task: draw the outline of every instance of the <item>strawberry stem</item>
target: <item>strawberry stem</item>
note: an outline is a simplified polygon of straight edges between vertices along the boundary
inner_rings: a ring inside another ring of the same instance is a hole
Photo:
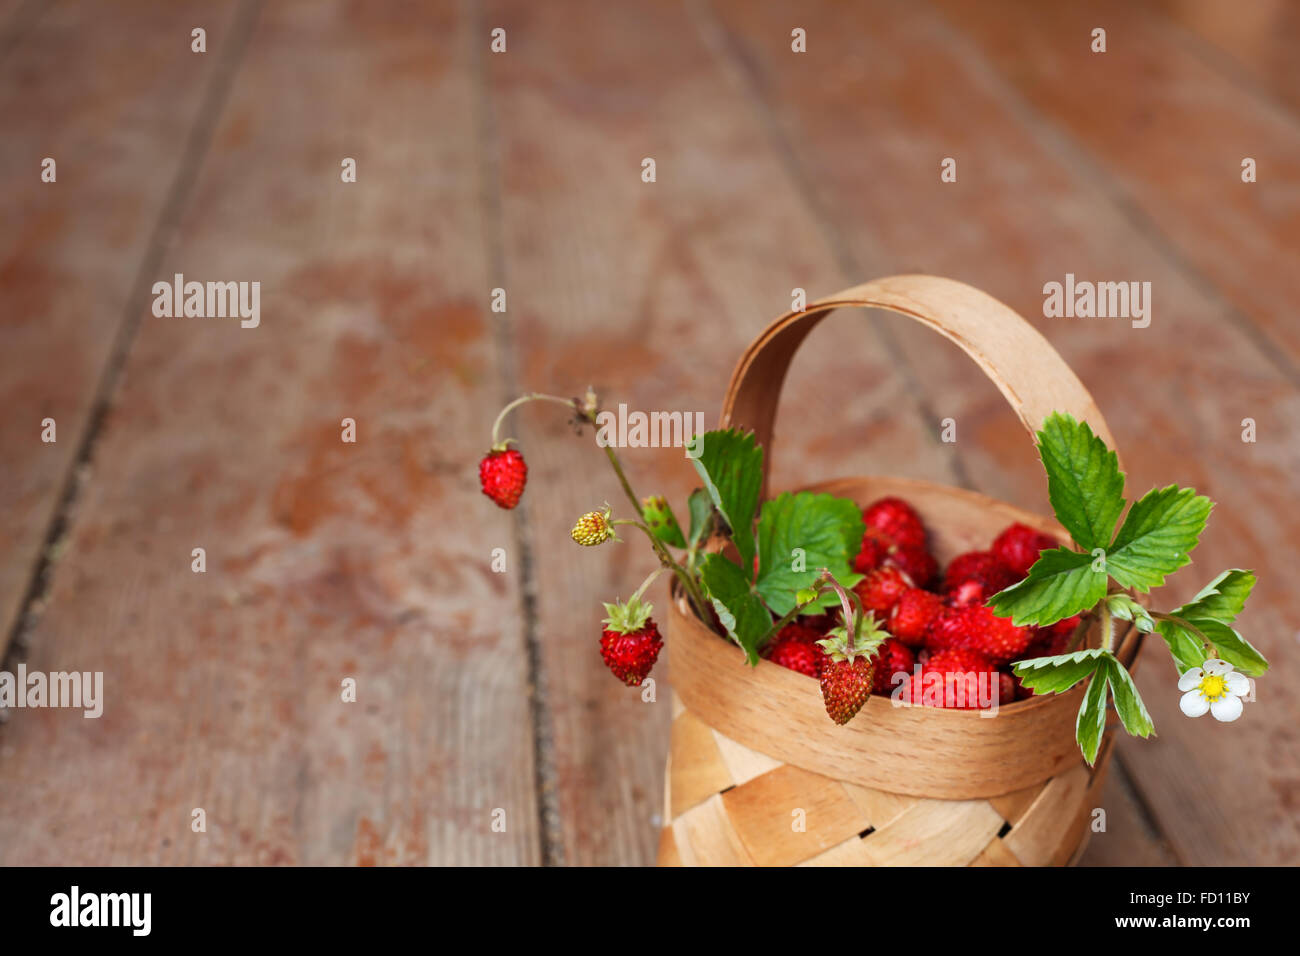
[[[520,397],[509,403],[502,409],[494,422],[492,429],[492,449],[503,448],[515,439],[511,438],[500,440],[498,436],[505,417],[511,410],[530,401],[540,400],[554,402],[576,410],[578,407],[575,399],[566,399],[541,393],[530,393]]]
[[[651,583],[666,569],[662,565],[653,571],[643,582],[634,594],[632,600],[640,600]]]
[[[1109,611],[1102,602],[1098,607],[1101,619],[1102,641],[1102,648],[1108,652],[1112,651],[1114,640],[1114,628],[1113,619]]]

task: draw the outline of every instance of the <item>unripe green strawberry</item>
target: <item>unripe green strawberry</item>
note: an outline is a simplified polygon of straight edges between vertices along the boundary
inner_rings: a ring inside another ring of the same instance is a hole
[[[609,509],[602,512],[589,512],[580,517],[571,532],[571,536],[576,543],[585,546],[596,546],[614,537],[609,520]]]

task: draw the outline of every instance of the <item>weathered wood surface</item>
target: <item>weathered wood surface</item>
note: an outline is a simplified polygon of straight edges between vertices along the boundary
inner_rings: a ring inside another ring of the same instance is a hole
[[[517,575],[490,572],[491,548],[511,542],[510,517],[481,507],[473,468],[505,383],[489,319],[473,91],[474,46],[459,10],[415,4],[375,17],[371,6],[303,1],[263,9],[161,274],[262,281],[262,318],[255,330],[228,319],[143,319],[42,617],[32,636],[30,668],[104,670],[107,701],[99,721],[48,710],[18,712],[3,730],[0,853],[3,862],[158,863],[533,863],[538,861],[532,734]],[[358,159],[359,182],[339,182],[344,156]],[[191,573],[193,547],[206,547],[208,571]],[[357,443],[339,441],[345,416],[357,421]],[[192,809],[206,810],[207,833],[191,833]],[[341,682],[356,679],[357,703],[342,703]],[[505,811],[506,832],[491,830],[497,808]]]
[[[30,644],[30,668],[105,670],[106,716],[94,722],[56,711],[18,711],[0,731],[0,863],[651,863],[657,851],[671,695],[662,679],[653,704],[611,679],[596,654],[601,601],[629,594],[652,565],[641,541],[584,552],[566,539],[575,516],[606,501],[627,508],[598,451],[544,406],[525,407],[508,423],[531,463],[524,508],[506,515],[480,497],[473,468],[503,397],[526,389],[571,394],[589,384],[632,409],[702,411],[711,424],[740,350],[803,287],[810,297],[889,272],[930,271],[976,284],[1034,321],[1099,400],[1140,492],[1155,482],[1191,482],[1220,501],[1196,563],[1168,589],[1177,600],[1221,565],[1259,566],[1265,573],[1243,625],[1276,665],[1238,725],[1186,720],[1157,647],[1138,673],[1161,738],[1120,742],[1103,797],[1110,825],[1091,839],[1084,864],[1288,862],[1298,853],[1295,674],[1297,598],[1270,569],[1294,558],[1299,344],[1292,319],[1296,123],[1289,67],[1265,29],[1221,31],[1195,3],[1144,11],[1107,3],[1096,14],[1018,2],[970,13],[959,3],[769,4],[488,3],[220,5],[215,15],[139,4],[108,20],[84,4],[0,5],[0,206],[5,212],[3,311],[0,627],[13,628],[123,323],[140,322],[104,397],[110,404]],[[893,319],[837,314],[815,332],[794,364],[779,423],[775,486],[876,471],[963,485],[1042,511],[1045,491],[1026,437],[998,393],[954,346]],[[197,279],[261,280],[263,324],[153,318],[139,284],[179,271]],[[1043,318],[1041,285],[1065,276],[1153,282],[1153,324]],[[678,450],[628,450],[634,487],[682,499],[694,476]],[[189,28],[219,15],[230,29],[255,16],[226,96],[210,96],[224,31],[209,25],[209,54],[189,53]],[[60,184],[42,189],[35,172],[51,141],[95,161],[93,180],[60,163]],[[96,98],[80,101],[83,80],[56,65],[79,56],[97,64]],[[1086,50],[1094,17],[1110,31],[1104,70]],[[1240,183],[1237,152],[1260,159],[1260,184]],[[59,444],[38,443],[45,408],[57,410]],[[358,158],[359,183],[339,183],[341,157]],[[508,53],[487,52],[493,26],[507,28]],[[942,157],[958,159],[958,183],[939,183]],[[1238,441],[1243,417],[1259,422],[1258,444]],[[357,678],[359,703],[340,702],[340,680]],[[342,417],[357,419],[357,444],[338,441]],[[190,549],[207,548],[207,574],[190,572]],[[790,53],[793,27],[808,30],[808,54]],[[937,440],[944,417],[958,422],[957,444]],[[487,311],[496,286],[508,290],[507,313]],[[190,832],[192,808],[207,810],[208,834]],[[491,573],[492,547],[506,549],[508,573]],[[657,183],[640,181],[642,158],[656,159]]]
[[[0,342],[4,368],[0,378],[0,624],[0,645],[7,639],[27,595],[68,480],[99,401],[112,397],[106,371],[121,359],[114,352],[144,260],[156,261],[158,244],[168,238],[158,224],[202,153],[186,148],[204,130],[201,109],[227,46],[223,41],[235,8],[231,5],[124,3],[116,6],[112,19],[124,42],[103,44],[94,2],[16,5],[0,14],[0,113],[4,126],[0,163],[0,220]],[[199,22],[207,23],[212,37],[209,56],[195,56],[181,39]],[[55,421],[57,442],[41,442],[42,420]],[[40,180],[45,157],[55,159],[56,183]]]

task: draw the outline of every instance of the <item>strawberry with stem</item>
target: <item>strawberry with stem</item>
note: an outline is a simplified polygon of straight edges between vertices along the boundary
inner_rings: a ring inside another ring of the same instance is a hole
[[[568,399],[542,393],[528,393],[508,403],[497,416],[492,429],[492,446],[480,465],[480,475],[484,493],[506,509],[515,507],[523,490],[526,468],[519,452],[508,447],[515,439],[499,439],[502,424],[510,411],[531,401],[544,401],[564,406],[574,412],[572,422],[580,428],[583,423],[597,427],[598,397],[589,387],[583,397]],[[673,571],[697,615],[706,621],[710,606],[693,574],[675,560],[664,544],[644,522],[633,519],[623,519],[610,522],[632,524],[646,535],[662,567]],[[605,454],[624,492],[638,515],[643,514],[643,508],[628,479],[617,453],[611,445],[603,444]],[[596,535],[584,532],[582,537],[595,543]]]

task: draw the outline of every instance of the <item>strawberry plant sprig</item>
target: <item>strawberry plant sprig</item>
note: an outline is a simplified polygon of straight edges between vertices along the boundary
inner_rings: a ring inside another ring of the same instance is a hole
[[[637,497],[613,445],[601,439],[597,396],[589,388],[584,397],[569,399],[534,392],[506,404],[493,425],[491,448],[480,463],[481,490],[503,508],[515,508],[522,494],[528,471],[515,439],[499,437],[508,412],[530,401],[546,401],[568,408],[575,426],[591,425],[623,491],[635,510],[636,518],[615,518],[609,505],[581,516],[570,533],[576,544],[592,547],[614,539],[616,525],[631,525],[645,534],[662,568],[672,572],[683,595],[701,621],[720,629],[744,650],[750,663],[757,665],[761,648],[795,616],[820,613],[840,596],[845,602],[846,621],[856,628],[863,615],[851,616],[845,590],[863,578],[851,566],[864,534],[863,515],[853,501],[810,492],[786,493],[759,508],[764,453],[750,433],[719,429],[692,438],[688,454],[704,485],[688,498],[689,526],[685,534],[664,496]],[[659,645],[648,605],[638,595],[626,604],[606,605],[610,615],[601,651],[612,671],[627,683],[639,683],[657,658]],[[863,644],[840,649],[850,662],[876,650],[874,618]],[[621,656],[609,649],[611,628],[619,648],[636,648]],[[731,546],[739,561],[719,546],[704,547],[710,541]],[[801,602],[796,593],[811,588],[811,597]],[[684,552],[679,560],[670,549]]]
[[[525,486],[527,469],[521,452],[508,446],[518,443],[514,438],[500,438],[501,427],[510,411],[529,402],[542,401],[560,405],[573,412],[570,421],[579,433],[584,425],[591,425],[599,436],[599,400],[593,389],[589,387],[583,396],[568,399],[542,393],[528,393],[510,402],[501,410],[493,424],[491,446],[480,463],[480,482],[483,493],[503,508],[512,509],[517,505]],[[709,606],[701,590],[697,576],[684,565],[675,560],[665,545],[662,532],[652,526],[665,523],[661,512],[668,507],[664,498],[646,499],[646,505],[635,494],[613,445],[598,440],[622,489],[638,515],[637,519],[613,519],[607,504],[602,512],[590,512],[580,518],[570,535],[581,545],[596,545],[608,540],[618,541],[612,530],[613,525],[625,524],[632,525],[645,533],[662,567],[673,572],[697,614],[703,615]],[[650,502],[658,503],[649,516],[646,510]],[[704,532],[693,528],[693,536]]]
[[[1165,641],[1179,675],[1180,707],[1191,717],[1210,712],[1220,720],[1235,720],[1242,711],[1241,699],[1251,692],[1247,676],[1260,676],[1269,663],[1233,626],[1255,584],[1254,572],[1234,568],[1220,574],[1190,602],[1168,613],[1151,611],[1132,596],[1164,585],[1166,577],[1188,564],[1214,504],[1193,489],[1171,486],[1153,489],[1125,509],[1125,477],[1119,469],[1117,455],[1084,423],[1055,411],[1038,431],[1038,450],[1048,478],[1049,498],[1059,523],[1069,532],[1077,549],[1057,548],[1043,551],[1024,579],[992,596],[986,604],[998,615],[1011,618],[1014,624],[1046,626],[1084,612],[1100,621],[1101,646],[1016,663],[1014,673],[1035,693],[1060,693],[1090,678],[1076,721],[1076,736],[1086,761],[1094,763],[1104,731],[1109,696],[1127,733],[1145,738],[1154,732],[1154,724],[1127,669],[1114,653],[1114,620],[1130,622],[1143,633],[1158,633]]]

